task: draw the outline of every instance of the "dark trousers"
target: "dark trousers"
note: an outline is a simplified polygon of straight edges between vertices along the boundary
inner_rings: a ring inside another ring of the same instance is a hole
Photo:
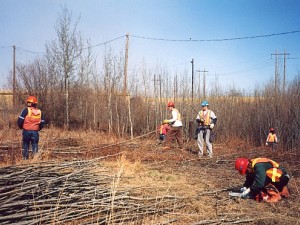
[[[22,134],[23,136],[23,146],[22,155],[23,159],[28,159],[29,157],[29,151],[30,143],[32,147],[32,151],[33,155],[38,152],[38,149],[39,135],[38,131],[33,131],[23,130]]]
[[[277,143],[275,142],[268,142],[268,144],[272,150],[272,151],[276,151],[276,147]]]
[[[168,131],[166,138],[166,146],[171,146],[171,142],[176,139],[180,148],[183,148],[183,142],[182,127],[172,127],[170,131]]]
[[[278,190],[280,193],[283,189],[283,187],[287,185],[289,181],[289,177],[288,175],[284,175],[281,177],[280,178],[279,182],[275,182],[273,183],[272,181],[272,183]]]

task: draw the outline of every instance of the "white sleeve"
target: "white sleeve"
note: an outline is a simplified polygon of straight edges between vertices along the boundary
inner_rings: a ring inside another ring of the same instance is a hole
[[[212,110],[210,114],[211,119],[213,119],[217,118],[214,112]]]

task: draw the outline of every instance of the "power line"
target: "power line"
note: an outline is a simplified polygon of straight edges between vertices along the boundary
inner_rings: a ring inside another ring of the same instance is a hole
[[[102,43],[101,43],[91,46],[84,48],[82,48],[82,50],[96,47],[103,45],[105,45],[111,42],[115,41],[124,37],[126,37],[126,35],[123,35],[121,36],[108,41],[106,41]]]
[[[0,48],[12,48],[14,46],[0,46]]]
[[[130,37],[158,41],[180,42],[216,42],[227,41],[240,40],[249,39],[262,38],[274,36],[285,35],[291,34],[298,33],[300,32],[300,30],[296,30],[294,31],[282,32],[278,33],[268,34],[259,35],[242,37],[225,38],[217,39],[190,39],[167,39],[161,38],[149,37],[133,35],[129,35]],[[122,38],[126,37],[126,35],[123,35],[118,37],[101,43],[83,48],[81,49],[83,50],[92,48],[107,44]],[[20,49],[20,50],[32,53],[43,54],[43,52],[29,50],[21,48],[16,46],[16,48]],[[11,47],[13,46],[2,46],[1,48],[6,48]]]
[[[298,33],[300,32],[300,30],[295,30],[297,31],[280,32],[280,33],[267,34],[251,36],[241,37],[226,38],[216,39],[202,39],[196,40],[189,38],[191,39],[170,39],[158,38],[141,36],[131,35],[129,36],[136,38],[152,40],[159,41],[179,42],[212,42],[229,41],[238,40],[249,39],[262,38],[274,36],[285,35],[289,34]]]
[[[36,54],[44,54],[44,52],[35,51],[24,49],[20,47],[15,46],[17,47],[16,48],[22,51]]]
[[[126,37],[126,35],[122,35],[122,36],[106,41],[98,44],[82,48],[80,49],[83,50],[84,50],[96,47],[103,45],[105,45],[111,42],[115,41],[124,37]],[[44,54],[44,52],[29,50],[25,49],[21,47],[17,47],[16,45],[16,48],[22,51],[36,54]],[[14,46],[2,46],[4,47],[0,47],[1,48],[10,48]]]
[[[236,70],[231,72],[223,73],[222,73],[217,74],[223,76],[226,75],[232,75],[237,74],[250,72],[263,69],[267,67],[265,66],[270,66],[271,64],[271,59],[266,59],[268,60],[265,60],[254,65],[252,65],[248,67],[242,68],[244,69]]]

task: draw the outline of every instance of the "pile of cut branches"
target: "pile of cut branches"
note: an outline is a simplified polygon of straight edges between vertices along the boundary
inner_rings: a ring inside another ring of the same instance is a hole
[[[34,164],[24,164],[17,166],[13,166],[0,168],[0,224],[86,224],[95,223],[99,224],[122,223],[124,222],[129,223],[151,216],[156,216],[173,211],[183,206],[179,199],[173,196],[151,197],[139,197],[134,195],[134,189],[119,188],[120,174],[114,176],[112,172],[100,165],[100,159],[59,163],[49,162]]]

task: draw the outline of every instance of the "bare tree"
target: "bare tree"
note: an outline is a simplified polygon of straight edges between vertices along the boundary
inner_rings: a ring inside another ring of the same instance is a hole
[[[82,53],[83,48],[82,39],[80,35],[77,31],[77,27],[79,19],[72,25],[72,13],[68,11],[68,9],[64,7],[59,15],[57,22],[55,26],[55,30],[57,35],[57,40],[53,41],[46,45],[48,55],[46,56],[53,59],[57,67],[57,71],[62,78],[63,83],[64,99],[65,104],[64,117],[64,125],[65,129],[69,129],[70,111],[70,101],[69,99],[70,85],[75,76],[78,65],[80,61],[80,57]]]
[[[19,98],[21,102],[24,102],[24,95],[34,95],[38,97],[40,106],[44,108],[46,99],[42,97],[47,95],[49,87],[48,83],[49,79],[47,75],[47,65],[45,61],[41,59],[36,59],[31,63],[26,65],[20,64],[17,65],[17,77],[16,81],[18,93]]]

